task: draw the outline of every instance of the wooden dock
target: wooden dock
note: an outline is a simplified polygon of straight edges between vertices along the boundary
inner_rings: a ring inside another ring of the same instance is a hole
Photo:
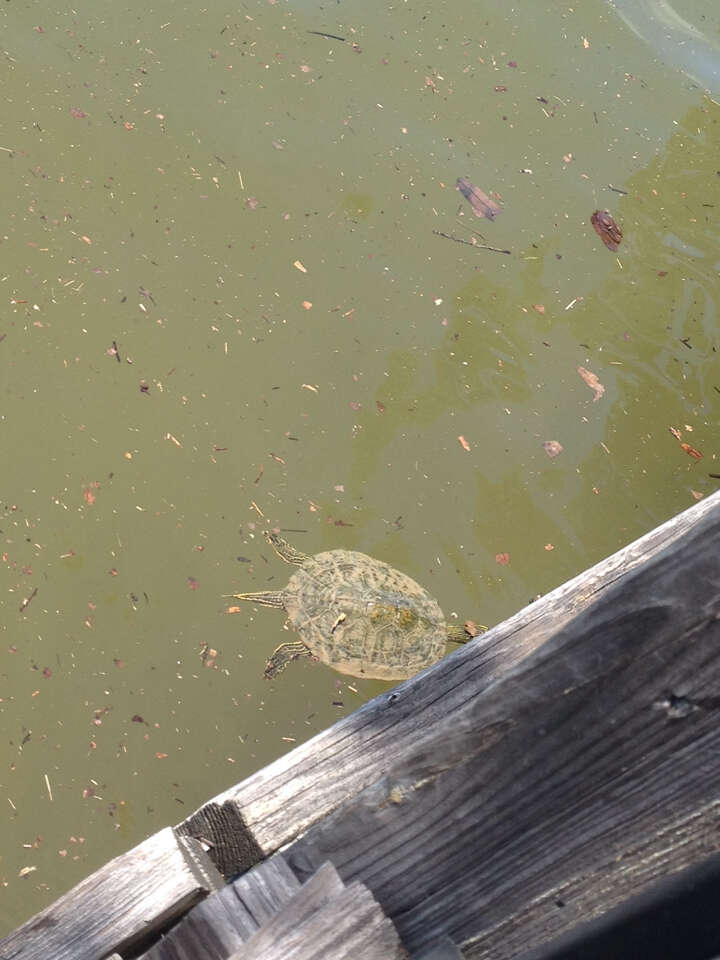
[[[564,960],[573,957],[709,957],[720,953],[720,532],[720,491],[621,550],[219,796],[174,828],[169,827],[112,861],[0,942],[0,960],[130,960],[335,958],[438,960],[457,958]]]

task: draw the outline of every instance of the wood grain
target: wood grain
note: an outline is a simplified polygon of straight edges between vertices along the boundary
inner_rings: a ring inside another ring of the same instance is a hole
[[[345,887],[333,866],[327,863],[322,865],[278,915],[247,941],[242,950],[235,954],[233,960],[356,960],[407,960],[408,955],[402,946],[396,931],[368,889],[356,881]]]
[[[143,955],[141,960],[183,960],[196,957],[205,960],[227,960],[265,924],[271,922],[300,889],[301,884],[280,854],[276,854],[195,906],[168,934]]]
[[[331,863],[324,863],[302,886],[280,853],[199,904],[140,960],[283,960],[407,960],[408,956],[392,924],[386,917],[368,889],[357,880],[346,887]]]

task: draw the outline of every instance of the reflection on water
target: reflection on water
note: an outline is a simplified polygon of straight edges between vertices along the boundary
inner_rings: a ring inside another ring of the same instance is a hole
[[[674,234],[668,233],[663,240],[664,244],[682,254],[693,257],[697,259],[702,259],[705,255],[703,251],[682,240]]]
[[[663,62],[682,71],[711,94],[720,96],[720,45],[712,36],[712,32],[718,33],[717,6],[714,12],[715,22],[708,23],[707,28],[702,31],[682,17],[667,0],[607,0],[627,25],[648,45]]]

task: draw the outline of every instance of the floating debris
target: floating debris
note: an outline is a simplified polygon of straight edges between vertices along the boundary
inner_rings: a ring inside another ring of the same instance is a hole
[[[591,223],[607,248],[613,252],[617,250],[622,239],[622,231],[607,210],[603,211],[596,210],[591,217]]]
[[[501,208],[491,200],[489,196],[472,184],[467,178],[461,177],[457,179],[457,188],[469,202],[476,216],[488,219],[492,221],[501,212]]]

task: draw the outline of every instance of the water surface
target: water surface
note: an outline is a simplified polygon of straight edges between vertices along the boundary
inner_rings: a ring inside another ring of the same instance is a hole
[[[280,587],[288,577],[260,535],[266,527],[281,529],[305,553],[341,546],[363,550],[407,572],[435,594],[447,615],[493,624],[715,489],[718,409],[719,107],[708,87],[602,0],[573,9],[552,2],[502,10],[489,3],[390,4],[248,3],[205,9],[166,1],[149,8],[100,1],[78,10],[6,3],[2,157],[5,173],[1,319],[3,480],[1,497],[4,583],[0,624],[0,705],[5,744],[0,778],[2,927],[8,931],[96,868],[387,688],[303,660],[269,684],[262,680],[264,662],[285,634],[281,614],[249,607],[229,616],[223,594]],[[503,207],[494,223],[476,218],[454,184],[465,175]],[[607,251],[589,223],[592,212],[608,208],[625,233],[618,252]],[[718,36],[698,5],[684,14],[710,43]],[[596,401],[577,368],[591,371],[606,390]],[[548,440],[563,446],[553,459],[542,446]],[[473,237],[510,255],[473,247]]]

